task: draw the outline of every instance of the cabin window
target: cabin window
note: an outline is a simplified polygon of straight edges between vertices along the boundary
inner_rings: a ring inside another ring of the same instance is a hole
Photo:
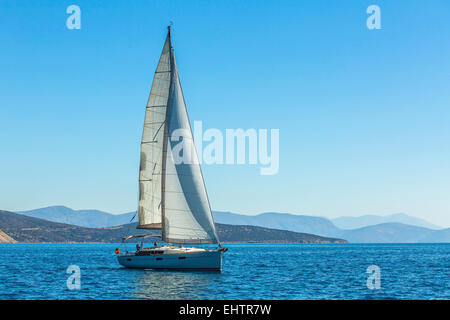
[[[186,259],[186,257],[178,257],[178,259]]]
[[[163,260],[163,258],[159,257],[157,258],[155,259],[157,260]]]
[[[131,261],[133,259],[127,258],[127,261]]]

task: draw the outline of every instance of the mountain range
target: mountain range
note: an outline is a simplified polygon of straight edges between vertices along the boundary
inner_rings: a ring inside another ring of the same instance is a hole
[[[135,234],[147,234],[148,230],[136,229],[137,223],[130,223],[123,225],[113,227],[99,228],[91,228],[83,227],[36,218],[5,211],[0,211],[0,242],[12,243],[17,242],[37,243],[42,242],[101,242],[120,243],[123,236]],[[216,224],[218,235],[222,242],[254,242],[259,243],[263,242],[294,243],[345,243],[345,240],[316,236],[316,235],[251,226],[239,226],[220,224]],[[155,240],[149,239],[148,242],[152,242]]]
[[[32,217],[43,219],[55,222],[57,222],[79,226],[93,228],[111,227],[130,223],[136,212],[132,212],[116,215],[97,210],[76,210],[63,206],[51,206],[49,207],[41,208],[33,210],[18,212],[17,213]]]
[[[285,213],[268,212],[253,216],[244,215],[228,212],[215,211],[213,213],[215,222],[236,225],[251,225],[300,232],[310,233],[323,236],[330,235],[334,236],[340,234],[342,230],[337,227],[328,219],[321,217],[302,215],[297,215]]]
[[[433,243],[440,242],[450,243],[450,228],[437,230],[423,227],[424,224],[436,228],[437,227],[423,220],[402,214],[395,214],[387,217],[379,216],[345,217],[332,220],[323,217],[319,217],[270,212],[252,216],[241,215],[229,212],[214,212],[215,222],[240,225],[245,224],[308,233],[329,237],[334,237],[341,238],[353,243],[418,243],[429,242]],[[348,228],[354,225],[363,226],[352,229]],[[333,220],[338,220],[340,227],[335,224]],[[374,221],[374,225],[367,225],[370,221]],[[344,226],[348,229],[341,228]],[[403,222],[409,222],[409,224]]]
[[[370,215],[365,215],[357,217],[345,216],[336,218],[331,220],[336,226],[342,229],[353,229],[365,227],[378,224],[387,223],[401,223],[431,229],[437,230],[442,228],[431,223],[425,220],[418,218],[409,216],[403,213],[397,213],[390,215],[386,216]]]
[[[229,212],[215,211],[213,213],[215,222],[221,224],[255,226],[272,229],[283,230],[301,233],[312,234],[324,237],[339,238],[358,243],[377,243],[381,242],[390,243],[442,242],[450,242],[450,229],[442,229],[422,219],[412,217],[402,213],[388,216],[365,215],[360,217],[341,217],[332,220],[322,217],[284,213],[270,212],[252,216]],[[62,206],[55,206],[28,211],[20,212],[20,214],[52,221],[86,227],[102,228],[128,224],[132,220],[136,213],[132,212],[116,215],[96,210],[75,210]]]

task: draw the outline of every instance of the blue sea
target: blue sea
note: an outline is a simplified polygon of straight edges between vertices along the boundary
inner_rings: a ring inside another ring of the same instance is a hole
[[[125,269],[118,264],[114,252],[118,244],[0,244],[0,299],[426,299],[450,299],[450,244],[227,244],[229,251],[224,253],[223,272],[162,271]],[[65,273],[70,265],[78,265],[80,272],[80,289],[68,290],[67,281],[71,274]],[[379,268],[379,289],[368,289],[376,282],[367,279],[373,274],[365,272],[372,264]]]

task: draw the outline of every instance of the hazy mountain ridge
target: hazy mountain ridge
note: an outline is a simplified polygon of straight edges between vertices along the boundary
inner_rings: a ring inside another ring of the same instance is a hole
[[[426,221],[426,220],[410,216],[403,213],[396,213],[398,214],[387,215],[389,216],[369,215],[365,215],[357,217],[345,216],[336,218],[331,220],[338,228],[345,229],[355,229],[385,223],[399,223],[431,229],[437,230],[442,228]]]
[[[259,243],[331,243],[346,243],[347,241],[342,239],[325,237],[304,233],[295,232],[284,230],[274,229],[248,225],[235,225],[221,224],[217,223],[216,226],[219,238],[222,242],[243,242],[250,243],[254,242]]]
[[[345,230],[341,235],[342,237],[350,242],[359,243],[450,243],[450,228],[441,230],[434,230],[422,227],[408,225],[400,223],[383,223],[377,225],[360,228],[352,230]]]
[[[9,236],[13,238],[18,242],[83,242],[120,242],[121,237],[132,231],[135,235],[143,231],[137,230],[130,225],[121,226],[110,228],[89,228],[45,220],[5,211],[0,211],[0,228]]]
[[[270,213],[265,213],[254,216],[247,216],[226,212],[214,212],[215,221],[220,223],[237,224],[242,224],[242,223],[267,227],[277,226],[277,228],[298,232],[312,233],[323,236],[341,238],[353,243],[442,243],[450,243],[450,228],[437,230],[396,222],[381,223],[364,227],[347,230],[339,228],[326,218],[290,214]],[[396,218],[416,222],[420,224],[428,224],[426,221],[403,214],[397,214],[386,217],[377,217],[395,221]]]
[[[299,233],[312,234],[324,237],[345,239],[351,242],[373,243],[384,242],[390,243],[401,242],[405,243],[412,242],[450,242],[450,229],[435,230],[430,228],[423,227],[423,225],[430,225],[436,227],[424,220],[408,216],[404,214],[396,214],[385,217],[370,215],[359,217],[343,217],[331,220],[327,218],[303,215],[297,215],[285,213],[268,212],[253,216],[244,215],[228,212],[215,211],[213,213],[216,224],[243,225],[290,231]],[[87,227],[89,226],[108,227],[127,224],[135,214],[135,212],[115,215],[96,210],[74,210],[61,206],[57,206],[28,211],[21,213],[27,215],[41,218],[47,220]],[[340,228],[332,222],[336,220],[341,227],[347,223],[354,223],[364,226],[351,229]],[[363,225],[369,220],[374,222],[383,221],[390,221],[368,226]],[[419,225],[412,225],[405,223],[399,223],[399,221],[407,221]]]
[[[332,237],[337,236],[341,233],[341,230],[334,225],[331,221],[325,218],[312,216],[300,215],[296,215],[285,213],[280,213],[270,212],[264,213],[254,216],[249,216],[226,212],[214,211],[213,213],[215,222],[236,225],[251,225],[286,230],[297,232],[311,233],[316,235]]]
[[[131,222],[131,220],[136,213],[137,212],[132,212],[116,215],[98,210],[76,210],[63,206],[52,206],[48,207],[32,210],[17,212],[17,213],[32,217],[38,218],[46,220],[74,225],[83,227],[96,228],[109,227],[127,224]]]
[[[5,231],[5,242],[14,242],[14,238],[18,242],[38,243],[43,242],[65,243],[70,242],[92,242],[115,243],[121,242],[123,236],[135,234],[147,234],[148,230],[136,229],[137,223],[131,223],[115,227],[101,228],[88,228],[45,220],[5,211],[0,211],[0,229]],[[310,234],[299,233],[258,227],[254,226],[236,226],[232,225],[216,224],[218,234],[220,239],[224,242],[252,242],[256,243],[265,242],[294,243],[345,243],[345,240],[339,239],[322,237]]]

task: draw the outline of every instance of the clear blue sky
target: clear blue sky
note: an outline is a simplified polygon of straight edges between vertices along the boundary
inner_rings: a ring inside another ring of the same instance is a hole
[[[450,228],[450,1],[91,1],[1,1],[0,5],[0,209],[21,210],[60,204],[77,209],[92,208],[118,213],[135,210],[137,202],[137,181],[140,139],[146,101],[169,21],[173,21],[173,42],[191,121],[202,120],[204,128],[280,128],[280,172],[273,176],[259,176],[259,166],[210,165],[202,168],[213,209],[252,214],[268,211],[276,211],[332,217],[344,215],[407,213]],[[81,30],[68,30],[65,26],[67,5],[80,5],[82,15]],[[368,30],[366,8],[373,3],[381,7],[381,30]]]

